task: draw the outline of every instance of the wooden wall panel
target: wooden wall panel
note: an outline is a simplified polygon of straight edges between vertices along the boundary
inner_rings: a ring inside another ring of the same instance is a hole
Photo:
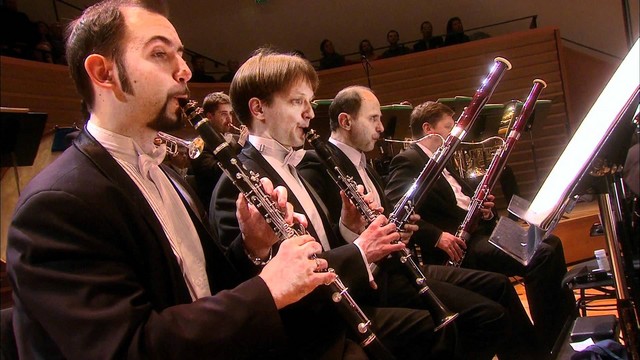
[[[371,85],[383,105],[407,100],[416,105],[424,101],[460,95],[472,96],[497,56],[503,56],[511,61],[513,68],[505,74],[491,99],[490,103],[503,103],[512,99],[525,99],[534,78],[543,78],[549,84],[540,97],[553,101],[547,119],[534,124],[533,135],[539,176],[543,180],[569,139],[569,130],[565,89],[568,85],[563,82],[562,66],[558,30],[553,28],[542,28],[468,43],[394,58],[371,61]],[[49,113],[47,129],[52,129],[55,125],[66,126],[81,122],[80,101],[65,66],[47,64],[2,57],[1,65],[1,106],[28,107],[35,111],[43,111]],[[321,83],[316,95],[319,100],[331,98],[343,87],[356,84],[367,85],[367,80],[362,64],[356,64],[319,72]],[[510,162],[520,183],[523,196],[530,197],[536,189],[537,182],[532,177],[534,165],[529,135],[525,134],[518,144]],[[224,83],[208,84],[191,84],[192,98],[201,101],[206,94],[213,91],[228,91],[228,84]],[[327,121],[317,120],[311,126],[328,127]]]

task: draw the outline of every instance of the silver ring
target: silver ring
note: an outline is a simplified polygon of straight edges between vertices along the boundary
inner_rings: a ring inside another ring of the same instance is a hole
[[[319,270],[321,266],[321,262],[319,258],[315,258],[316,266],[316,270]]]

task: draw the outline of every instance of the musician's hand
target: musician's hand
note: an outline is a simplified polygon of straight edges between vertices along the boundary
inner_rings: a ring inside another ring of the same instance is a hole
[[[369,262],[377,262],[393,252],[402,250],[405,246],[403,242],[392,243],[400,240],[399,234],[396,230],[395,224],[389,223],[386,217],[382,215],[379,215],[354,242],[361,248]]]
[[[356,207],[351,202],[341,189],[340,194],[342,201],[342,207],[340,216],[340,220],[345,227],[354,233],[359,234],[363,232],[366,226],[366,222],[364,218]]]
[[[272,246],[279,240],[273,230],[266,222],[262,214],[251,204],[246,199],[241,192],[236,201],[236,216],[238,220],[240,229],[243,235],[244,245],[248,252],[254,256],[262,258],[267,258]],[[298,222],[305,226],[307,225],[307,221],[303,215],[294,213],[292,205],[287,202],[287,190],[283,187],[273,188],[273,184],[266,177],[260,180],[264,190],[277,205],[279,209],[283,212],[285,218],[289,224]]]
[[[400,240],[407,245],[414,232],[418,230],[419,226],[415,223],[420,220],[420,215],[414,213],[410,215],[410,216],[407,223],[406,223],[401,231],[400,232],[401,238]]]
[[[238,140],[238,144],[241,146],[244,146],[249,135],[249,131],[247,126],[245,125],[241,125],[240,128],[240,132]]]
[[[486,220],[490,220],[493,216],[492,208],[495,206],[494,200],[495,196],[491,194],[487,196],[486,200],[483,204],[481,210],[482,215],[482,219]]]
[[[328,262],[322,258],[311,259],[312,255],[322,251],[321,245],[308,235],[291,238],[283,241],[280,246],[278,252],[264,268],[259,276],[265,281],[274,299],[277,308],[280,309],[299,300],[321,284],[327,284],[335,280],[336,274],[329,272],[320,272],[328,267]]]
[[[466,243],[462,239],[458,238],[451,234],[447,232],[443,232],[440,237],[436,246],[446,252],[451,260],[455,262],[459,262],[463,254],[463,249],[466,250]]]
[[[374,194],[371,192],[365,194],[365,189],[363,185],[357,185],[357,189],[358,193],[362,196],[363,200],[368,204],[369,209],[370,209],[379,213],[383,213],[384,210],[379,203],[376,202]]]

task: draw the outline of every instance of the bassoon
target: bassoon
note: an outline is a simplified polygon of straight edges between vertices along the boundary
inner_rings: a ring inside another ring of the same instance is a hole
[[[470,202],[468,211],[464,219],[456,232],[455,236],[466,242],[470,239],[472,233],[475,229],[482,213],[483,205],[489,195],[497,183],[506,165],[509,156],[513,150],[525,127],[529,118],[533,112],[537,100],[541,92],[547,85],[542,79],[534,79],[532,88],[503,145],[498,148],[483,178],[476,188],[475,192]],[[460,267],[466,254],[465,250],[459,261],[449,260],[446,265]]]
[[[362,196],[357,189],[357,185],[351,176],[346,175],[339,165],[333,154],[326,144],[314,130],[309,130],[306,135],[308,141],[316,151],[320,159],[330,176],[347,197],[361,213],[368,226],[381,214],[370,208]],[[426,300],[430,311],[437,325],[433,331],[438,331],[451,322],[459,315],[450,311],[433,292],[431,288],[426,284],[426,278],[422,271],[412,258],[411,253],[406,247],[401,251],[394,252],[391,256],[403,264],[411,276],[419,294]]]
[[[191,100],[181,105],[186,118],[209,147],[211,147],[220,167],[248,201],[256,207],[277,236],[280,241],[296,236],[305,234],[304,229],[296,228],[288,224],[285,220],[283,214],[272,199],[263,191],[259,174],[253,171],[248,170],[236,156],[235,152],[220,134],[216,132],[207,118],[203,116],[203,109],[197,106],[197,102]],[[328,285],[331,292],[331,299],[347,322],[358,336],[362,347],[372,358],[383,360],[395,359],[372,330],[372,323],[349,293],[347,288],[337,275],[335,280]],[[328,271],[334,271],[331,267]],[[315,253],[312,258],[316,257]]]
[[[410,215],[433,186],[464,137],[474,124],[482,108],[486,104],[506,70],[512,69],[509,61],[501,57],[497,57],[491,70],[475,93],[470,103],[459,117],[454,127],[443,143],[425,165],[423,169],[415,180],[395,206],[389,217],[390,222],[394,222],[400,230],[408,222]]]

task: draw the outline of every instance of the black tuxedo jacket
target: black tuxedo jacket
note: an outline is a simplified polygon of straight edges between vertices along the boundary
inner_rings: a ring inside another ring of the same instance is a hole
[[[455,234],[459,226],[464,219],[467,212],[456,205],[455,193],[444,177],[440,174],[433,187],[424,197],[421,204],[415,210],[421,217],[420,231],[422,236],[428,238],[428,243],[434,246],[443,231]],[[390,202],[397,202],[411,185],[423,169],[430,157],[416,144],[412,144],[411,146],[394,157],[391,162],[388,183],[385,191]],[[468,196],[473,196],[474,190],[451,168],[447,167],[451,174],[461,186],[464,193]],[[482,221],[484,227],[489,226],[492,222]]]
[[[258,276],[241,283],[243,277],[226,257],[215,236],[200,219],[202,213],[193,199],[188,186],[176,174],[165,171],[181,190],[181,196],[200,237],[207,265],[207,272],[213,296],[192,301],[170,244],[155,214],[134,182],[102,146],[86,132],[82,132],[71,147],[32,180],[21,196],[10,227],[7,253],[9,274],[14,290],[14,326],[21,358],[50,358],[91,359],[114,358],[144,359],[155,358],[243,358],[260,356],[268,349],[283,343],[285,337],[280,317],[266,284]],[[230,254],[236,265],[249,267],[247,259]]]
[[[327,216],[327,208],[317,192],[302,179],[305,187],[308,191],[322,219],[325,232],[328,238],[331,250],[323,252],[321,256],[327,259],[330,267],[334,268],[346,284],[353,290],[368,288],[368,274],[359,251],[354,244],[348,244],[340,235]],[[218,228],[221,242],[226,245],[231,244],[240,233],[239,226],[235,215],[236,207],[235,202],[239,192],[226,175],[220,179],[214,190],[210,207],[209,215],[212,223]],[[247,169],[259,173],[261,177],[266,177],[270,179],[275,187],[280,186],[286,187],[288,191],[288,200],[293,206],[296,212],[307,215],[295,194],[285,183],[275,170],[251,144],[247,143],[238,157]],[[307,230],[313,237],[317,239],[314,227],[309,223]],[[362,288],[360,284],[367,284]]]
[[[306,151],[305,156],[297,168],[299,173],[313,188],[317,193],[322,194],[322,198],[329,210],[329,214],[338,218],[332,218],[332,221],[338,222],[342,205],[342,201],[339,192],[339,187],[328,174],[325,167],[314,150]],[[354,179],[352,180],[357,184],[363,185],[364,183],[356,167],[340,149],[330,142],[326,142],[327,145],[343,172]],[[380,197],[386,215],[392,210],[393,205],[388,202],[384,193],[383,181],[372,167],[367,164],[366,171]]]
[[[347,327],[331,301],[330,287],[320,285],[317,289],[297,303],[282,310],[286,333],[293,339],[293,343],[310,353],[316,352],[326,347],[323,343],[341,341],[339,338],[331,339],[332,336],[339,337]],[[326,214],[326,208],[318,194],[305,183],[306,187],[320,214],[330,243],[331,249],[320,254],[338,274],[360,306],[375,305],[376,295],[369,285],[368,273],[359,250],[354,244],[349,244],[337,234],[337,230],[332,225]],[[221,242],[226,245],[234,245],[233,241],[240,233],[236,215],[236,201],[239,191],[226,175],[221,177],[213,192],[209,213],[211,221],[219,231]],[[288,200],[293,206],[295,211],[306,215],[295,193],[291,191],[275,170],[251,144],[248,142],[237,157],[246,168],[270,179],[274,186],[285,186],[288,191]],[[310,223],[307,232],[317,239],[315,230]],[[309,326],[309,321],[313,321],[313,325]]]

